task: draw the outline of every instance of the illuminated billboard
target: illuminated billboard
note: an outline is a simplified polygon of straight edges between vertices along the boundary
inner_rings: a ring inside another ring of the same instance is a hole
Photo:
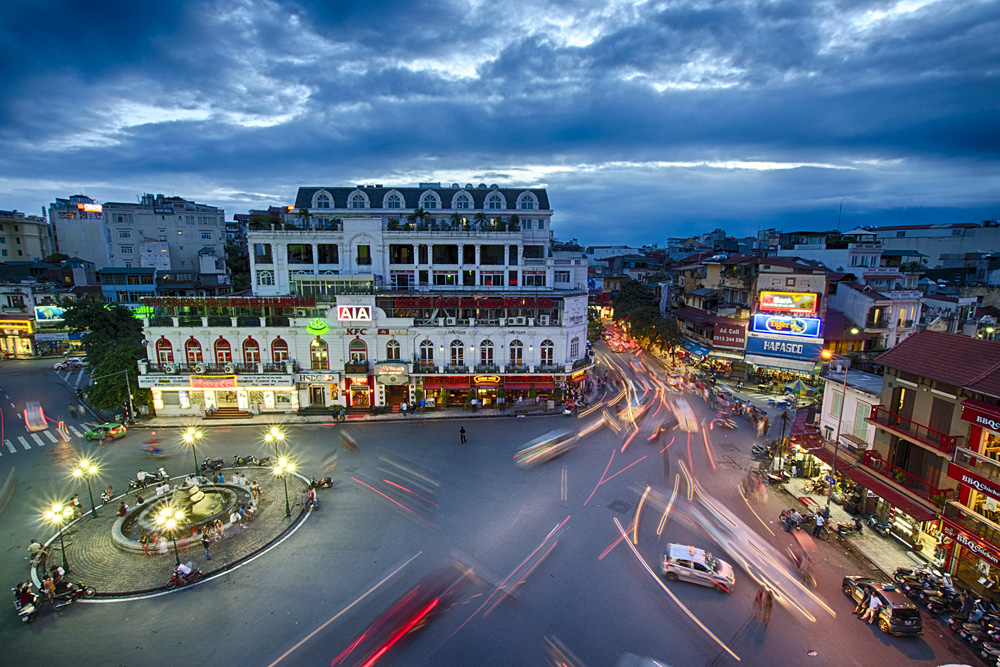
[[[54,305],[47,305],[45,306],[34,306],[34,313],[36,322],[45,324],[63,322],[65,309]]]
[[[760,291],[759,309],[763,311],[808,315],[815,314],[818,309],[818,295],[814,293],[802,293],[767,291]]]
[[[820,336],[822,320],[820,318],[783,316],[757,313],[752,317],[751,331],[755,333],[797,336],[816,338]]]
[[[370,306],[345,306],[337,305],[337,317],[339,321],[372,321],[372,310]]]

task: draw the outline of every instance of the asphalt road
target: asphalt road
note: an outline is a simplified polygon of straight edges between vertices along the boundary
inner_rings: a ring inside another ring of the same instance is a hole
[[[670,494],[681,460],[718,502],[781,550],[792,541],[774,522],[791,497],[773,495],[755,509],[769,527],[763,526],[735,489],[749,461],[750,433],[742,424],[737,431],[710,430],[711,458],[700,435],[678,433],[664,454],[670,435],[649,443],[644,429],[621,451],[624,436],[609,427],[594,432],[566,455],[533,469],[518,469],[511,460],[516,449],[538,435],[556,428],[578,428],[586,419],[550,417],[407,421],[290,428],[285,439],[301,472],[318,474],[336,452],[335,488],[320,492],[321,508],[302,529],[277,548],[224,577],[170,595],[131,602],[77,605],[57,615],[47,609],[31,626],[18,623],[11,605],[0,628],[5,664],[17,664],[37,658],[80,665],[323,665],[342,652],[373,620],[423,576],[458,557],[479,573],[433,622],[378,663],[398,665],[542,665],[544,636],[557,636],[589,667],[612,665],[626,651],[677,666],[738,664],[736,659],[688,619],[620,541],[614,519],[628,527],[645,486]],[[952,633],[925,614],[925,634],[919,638],[889,638],[851,615],[852,605],[839,590],[842,576],[870,571],[834,541],[818,545],[818,594],[836,614],[811,621],[777,606],[767,629],[751,619],[755,583],[738,569],[732,595],[680,582],[666,585],[744,665],[935,665],[976,660]],[[27,540],[53,534],[38,520],[46,503],[87,489],[67,476],[78,456],[98,457],[103,484],[123,485],[140,467],[151,467],[139,446],[150,437],[163,437],[168,473],[182,474],[195,464],[173,429],[153,435],[136,428],[123,440],[101,448],[81,440],[0,452],[0,472],[16,467],[17,491],[0,518],[0,571],[11,586],[27,576]],[[73,388],[46,362],[11,362],[0,366],[4,438],[27,434],[15,410],[27,400],[41,400],[48,415],[66,417]],[[638,528],[637,550],[654,568],[667,541],[702,546],[726,558],[701,529],[671,515],[661,537],[656,534],[660,513],[644,509]],[[206,428],[197,456],[270,455],[258,425]],[[431,492],[406,475],[384,474],[383,453],[402,457],[437,475],[440,486]],[[358,440],[359,452],[351,456],[339,446],[339,431],[345,428]],[[708,424],[713,416],[699,398],[688,397],[699,419]],[[459,426],[468,431],[468,444],[459,444]],[[72,565],[72,537],[66,551]]]

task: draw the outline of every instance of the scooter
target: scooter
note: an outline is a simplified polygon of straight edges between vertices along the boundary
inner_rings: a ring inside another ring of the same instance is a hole
[[[759,460],[767,460],[773,458],[773,451],[771,447],[758,444],[754,444],[751,449],[752,458]]]
[[[103,504],[108,504],[112,500],[113,496],[113,486],[108,486],[105,491],[101,495],[101,499]]]
[[[261,459],[257,459],[255,465],[259,467],[273,467],[272,458],[268,456]]]
[[[326,477],[320,480],[317,480],[314,478],[311,479],[309,486],[314,489],[321,488],[330,488],[334,485],[331,477]]]
[[[835,528],[838,536],[843,537],[849,536],[855,534],[859,535],[863,534],[863,524],[859,517],[855,517],[853,523],[847,522],[838,523]]]
[[[182,575],[175,569],[170,580],[168,582],[166,586],[168,589],[172,589],[190,584],[199,580],[204,576],[201,570],[196,568],[192,568],[190,573],[186,575]],[[187,563],[187,567],[191,568],[191,563]]]
[[[200,467],[201,471],[214,470],[221,470],[224,466],[224,462],[222,458],[217,458],[211,459],[206,457]]]
[[[10,589],[14,592],[14,605],[19,617],[21,621],[29,624],[37,617],[39,608],[37,596],[33,596],[32,602],[22,604],[19,595],[19,587]],[[22,586],[29,586],[30,584],[26,583]]]
[[[81,597],[87,599],[93,598],[97,591],[92,587],[77,583],[68,582],[61,583],[56,586],[52,604],[53,610],[58,612],[74,603]]]
[[[874,515],[868,516],[868,522],[869,526],[873,529],[875,533],[883,537],[888,536],[889,532],[889,527],[886,525],[881,523],[876,519]]]

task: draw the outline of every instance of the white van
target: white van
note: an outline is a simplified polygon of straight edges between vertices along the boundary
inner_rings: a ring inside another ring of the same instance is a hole
[[[671,581],[681,580],[706,586],[719,588],[725,592],[732,592],[735,585],[734,571],[731,565],[714,557],[709,553],[696,547],[676,544],[668,544],[661,563],[660,573]]]

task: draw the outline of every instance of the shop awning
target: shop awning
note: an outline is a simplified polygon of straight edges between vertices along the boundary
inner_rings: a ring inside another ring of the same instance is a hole
[[[745,355],[745,362],[758,366],[779,370],[785,370],[798,373],[813,373],[816,366],[816,361],[796,360],[750,354]]]
[[[937,517],[938,512],[925,507],[919,503],[891,487],[886,483],[861,468],[852,467],[838,470],[864,488],[879,496],[892,505],[912,517],[915,521],[920,522],[931,520]]]
[[[470,389],[470,382],[468,378],[463,379],[455,378],[446,378],[441,387],[446,390],[465,390]]]
[[[531,386],[529,383],[515,382],[507,382],[503,385],[505,390],[527,390],[531,388]]]
[[[703,357],[707,355],[710,350],[711,349],[689,338],[685,338],[682,347],[690,353],[697,356]]]
[[[431,376],[423,377],[423,383],[424,387],[440,387],[443,383],[443,378],[439,376],[435,377]]]
[[[553,390],[555,386],[553,382],[536,382],[532,384],[536,390]]]
[[[720,349],[718,348],[714,348],[708,352],[708,356],[712,358],[718,358],[722,359],[744,361],[744,353],[740,351]]]

